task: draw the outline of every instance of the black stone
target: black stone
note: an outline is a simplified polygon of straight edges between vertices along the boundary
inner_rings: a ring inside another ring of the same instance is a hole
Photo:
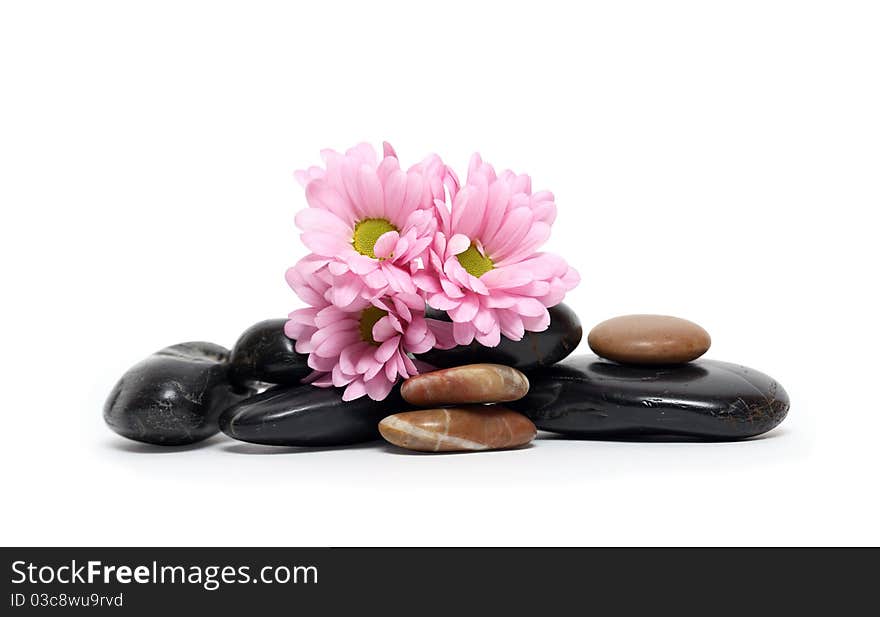
[[[228,350],[215,344],[204,342],[188,342],[162,349],[128,370],[115,385],[104,406],[104,419],[114,432],[133,440],[160,445],[180,445],[198,442],[218,432],[217,418],[224,409],[252,392],[248,390],[237,389],[228,382]]]
[[[514,342],[502,336],[500,344],[493,348],[486,347],[475,341],[468,345],[458,346],[448,350],[435,349],[417,356],[421,360],[439,368],[445,368],[476,363],[496,363],[510,366],[525,371],[555,364],[569,355],[580,343],[582,336],[582,326],[576,314],[564,303],[548,309],[551,319],[548,329],[541,333],[526,332],[522,340]],[[449,321],[449,317],[443,312],[428,308],[427,317]]]
[[[342,389],[316,387],[311,385],[276,386],[231,407],[222,413],[219,421],[221,430],[229,436],[242,441],[261,444],[287,446],[326,446],[345,445],[375,440],[380,437],[377,426],[384,417],[410,408],[401,399],[397,388],[383,401],[374,401],[365,396],[351,401],[342,401]]]
[[[284,334],[283,329],[287,319],[270,319],[258,323],[252,326],[243,333],[233,347],[230,357],[230,379],[235,383],[241,385],[251,385],[257,383],[281,384],[288,385],[299,384],[301,379],[312,371],[307,364],[308,355],[297,353],[294,348],[295,342]]]
[[[677,436],[711,440],[733,440],[755,436],[771,430],[782,422],[789,410],[789,398],[783,387],[767,375],[746,367],[718,361],[703,359],[683,365],[662,367],[622,365],[590,355],[571,358],[558,365],[528,373],[531,389],[526,397],[507,405],[530,417],[539,429],[585,438]]]

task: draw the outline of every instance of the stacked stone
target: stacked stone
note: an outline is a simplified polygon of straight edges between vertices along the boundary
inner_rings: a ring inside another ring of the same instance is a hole
[[[498,404],[519,400],[527,394],[530,386],[527,377],[518,370],[507,366],[489,363],[468,365],[431,372],[408,379],[402,384],[401,393],[405,401],[428,409],[398,413],[385,418],[379,424],[380,433],[390,443],[408,449],[428,452],[493,450],[523,446],[533,440],[537,434],[535,426],[527,417]]]
[[[776,427],[784,418],[790,405],[784,389],[770,377],[746,367],[701,358],[711,345],[708,333],[693,322],[666,316],[632,315],[608,320],[593,328],[587,342],[596,355],[569,356],[581,341],[582,331],[578,317],[564,303],[550,309],[551,325],[544,333],[526,333],[521,342],[504,339],[493,349],[475,343],[446,350],[432,350],[418,359],[441,369],[410,378],[381,402],[364,397],[343,402],[341,390],[300,383],[311,372],[306,359],[283,333],[284,319],[262,321],[245,331],[231,350],[201,341],[164,348],[129,370],[114,387],[104,407],[104,419],[113,430],[129,439],[161,445],[181,445],[201,441],[221,430],[230,437],[253,443],[284,446],[342,446],[384,438],[390,443],[412,450],[436,452],[504,449],[522,446],[534,440],[538,428],[579,438],[651,438],[672,436],[712,440],[731,440],[754,436]]]
[[[341,389],[313,387],[300,381],[311,372],[305,355],[295,352],[294,342],[283,334],[284,318],[261,321],[244,332],[231,351],[209,343],[188,343],[161,350],[129,370],[115,386],[104,407],[104,419],[114,431],[133,440],[160,445],[183,445],[206,439],[220,430],[236,439],[258,444],[312,447],[342,446],[375,440],[384,435],[390,442],[415,450],[449,451],[466,444],[468,449],[494,449],[516,447],[532,441],[537,430],[524,415],[496,405],[513,401],[528,393],[528,380],[524,372],[552,365],[569,355],[581,341],[582,329],[576,314],[563,303],[550,309],[551,325],[544,333],[526,333],[521,342],[504,339],[498,347],[487,348],[475,343],[443,351],[433,350],[418,359],[434,366],[451,368],[413,377],[380,402],[365,397],[343,402]],[[174,351],[174,365],[169,365],[169,350],[188,350],[186,357]],[[437,432],[433,445],[426,444],[424,435]]]
[[[632,439],[681,438],[705,440],[735,440],[756,436],[771,430],[782,422],[789,410],[789,398],[782,386],[769,376],[745,366],[700,358],[711,345],[710,336],[701,326],[683,319],[660,315],[628,315],[607,320],[594,327],[588,335],[588,345],[597,354],[573,357],[557,365],[529,374],[532,386],[530,393],[514,405],[528,415],[538,428],[578,438],[625,438]]]

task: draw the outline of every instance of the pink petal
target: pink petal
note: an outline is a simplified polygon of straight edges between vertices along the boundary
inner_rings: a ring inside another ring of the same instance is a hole
[[[317,371],[326,372],[330,372],[335,365],[335,360],[332,358],[328,358],[317,355],[315,353],[311,353],[308,358],[307,365]]]
[[[416,288],[412,281],[410,274],[401,268],[393,264],[386,262],[382,262],[381,267],[387,278],[389,283],[395,291],[406,293],[416,293]]]
[[[469,186],[468,198],[459,206],[459,215],[456,223],[455,216],[455,204],[453,211],[453,230],[469,237],[478,237],[483,228],[483,223],[487,207],[488,187],[481,184]]]
[[[547,281],[535,280],[518,287],[507,289],[508,293],[513,294],[538,298],[545,295],[550,291],[551,283]]]
[[[480,239],[485,243],[491,243],[497,232],[500,228],[503,221],[504,216],[507,212],[507,205],[510,198],[510,190],[507,184],[501,181],[496,181],[489,187],[488,204],[484,229]]]
[[[534,222],[529,230],[522,239],[517,246],[508,249],[497,254],[499,259],[496,265],[501,266],[513,262],[520,261],[534,254],[537,249],[546,242],[550,235],[551,229],[548,224],[541,222]]]
[[[489,288],[493,290],[515,288],[527,284],[536,278],[531,269],[521,264],[515,264],[515,265],[496,268],[484,274],[480,277],[483,283]]]
[[[406,338],[406,351],[413,353],[423,353],[433,348],[436,342],[436,339],[432,332],[426,327],[424,334],[420,337],[415,337],[415,334],[412,339],[408,336]]]
[[[336,235],[322,232],[305,232],[300,235],[303,243],[312,251],[319,255],[334,256],[352,248],[343,238]]]
[[[392,324],[392,320],[388,316],[384,316],[375,323],[372,330],[372,335],[375,341],[380,342],[387,341],[393,337],[396,337],[399,333]]]
[[[380,345],[376,352],[375,357],[379,362],[383,363],[387,362],[400,346],[400,336],[395,336],[390,338]]]
[[[432,319],[427,319],[426,323],[436,339],[435,347],[439,349],[449,349],[455,346],[456,344],[453,334],[453,324],[449,322]]]
[[[435,214],[440,232],[448,235],[450,232],[450,213],[444,201],[436,198],[434,201]]]
[[[312,357],[316,354],[323,357],[337,357],[345,347],[351,343],[351,337],[346,333],[340,333],[330,337],[325,341],[313,352]]]
[[[392,247],[391,253],[394,253],[395,256],[401,256],[406,254],[408,250],[410,243],[407,237],[400,237],[397,242],[396,246]],[[396,261],[400,261],[398,258]],[[407,234],[410,235],[415,235],[413,234]]]
[[[520,262],[512,267],[527,271],[531,274],[532,279],[541,280],[545,280],[555,276],[560,276],[567,272],[568,266],[563,258],[550,253],[536,253],[535,255],[526,260]],[[504,269],[508,269],[508,266],[503,266]]]
[[[440,310],[447,311],[457,307],[461,301],[448,298],[445,294],[439,293],[438,294],[434,294],[428,297],[427,302],[431,307]]]
[[[383,156],[388,157],[399,158],[396,153],[391,144],[386,141],[383,141]]]
[[[333,386],[338,387],[344,387],[353,381],[356,377],[356,376],[345,373],[338,364],[333,369],[331,373]]]
[[[328,271],[335,276],[342,276],[348,273],[350,270],[349,266],[345,262],[337,261],[331,261],[328,265]]]
[[[365,255],[362,255],[354,251],[346,252],[345,261],[354,274],[365,275],[377,269],[380,262]]]
[[[513,341],[517,341],[521,340],[524,334],[524,326],[521,318],[514,311],[504,310],[500,310],[496,312],[498,317],[501,330],[505,337]]]
[[[386,214],[385,210],[383,189],[378,177],[374,168],[364,165],[359,170],[357,177],[357,183],[358,193],[360,200],[360,208],[369,218],[385,218]]]
[[[462,300],[458,307],[454,308],[449,311],[449,316],[456,322],[470,322],[477,314],[479,307],[479,301],[474,294],[467,294]]]
[[[517,246],[528,231],[532,222],[532,213],[528,207],[519,207],[511,211],[505,218],[492,240],[483,242],[486,249],[493,258],[500,259],[509,252],[512,248]]]
[[[473,186],[467,185],[459,192],[453,200],[451,207],[450,232],[456,232],[460,226],[462,217],[466,211],[467,203],[474,191]]]
[[[472,281],[477,279],[474,277],[465,270],[457,260],[451,260],[451,263],[447,263],[446,272],[454,282],[464,288],[469,289],[472,287]]]
[[[388,380],[393,382],[397,380],[399,369],[399,363],[397,357],[385,364],[384,371],[385,375]]]
[[[359,279],[354,277],[339,279],[338,283],[332,290],[332,300],[335,305],[342,308],[347,307],[352,304],[359,294],[361,290],[362,286]]]
[[[453,282],[444,277],[440,278],[440,283],[444,294],[451,298],[460,298],[464,296],[464,292]]]
[[[489,331],[496,322],[495,313],[494,309],[485,308],[481,308],[473,320],[474,326],[477,330],[484,333]]]
[[[336,235],[345,240],[351,237],[352,230],[351,226],[342,220],[335,214],[327,210],[312,207],[299,211],[295,217],[295,222],[298,227],[305,231],[316,231]]]
[[[425,271],[421,271],[415,274],[414,274],[412,278],[415,285],[423,291],[431,293],[436,293],[441,291],[441,286],[436,276]]]
[[[411,172],[407,172],[407,180],[406,191],[402,206],[395,216],[389,211],[389,219],[395,218],[391,223],[395,223],[402,228],[402,223],[407,220],[412,213],[420,206],[423,194],[424,181],[422,177],[419,173]]]
[[[403,365],[403,369],[401,369],[400,373],[406,377],[412,375],[419,374],[419,370],[416,366],[414,361],[405,355],[400,355],[399,357]]]
[[[372,167],[375,167],[377,162],[377,154],[375,149],[370,143],[362,142],[347,151],[346,154],[349,157],[355,158],[362,164],[366,164]]]
[[[356,354],[357,347],[350,346],[343,349],[339,357],[339,366],[346,374],[351,375],[356,374],[356,364],[359,358]]]
[[[366,393],[366,389],[362,380],[357,380],[347,386],[342,397],[343,401],[349,401],[364,396]]]
[[[535,317],[528,316],[522,318],[525,329],[534,332],[540,332],[546,330],[550,323],[550,317],[546,309],[542,315]]]
[[[388,282],[387,277],[382,269],[377,268],[376,270],[368,274],[364,278],[364,282],[373,290],[380,290],[388,286]]]
[[[343,194],[338,191],[326,180],[317,180],[308,184],[306,188],[306,197],[307,201],[312,208],[323,209],[333,213],[341,220],[352,223],[356,220],[355,212],[350,203]]]
[[[416,292],[417,293],[403,294],[399,294],[394,297],[395,304],[400,303],[411,309],[418,310],[424,310],[425,303],[422,295]]]
[[[500,342],[500,329],[498,324],[494,323],[488,333],[476,333],[475,338],[481,344],[487,347],[496,347]]]
[[[384,184],[385,202],[385,206],[386,212],[392,212],[396,213],[402,210],[406,192],[407,177],[405,172],[398,169],[390,173]]]
[[[388,380],[385,376],[380,374],[365,383],[365,389],[368,396],[372,399],[378,401],[384,400],[387,397],[394,385],[393,381]]]
[[[547,309],[537,300],[533,298],[521,297],[516,301],[516,309],[519,314],[524,317],[538,317],[547,313]]]
[[[363,378],[366,382],[372,379],[383,371],[385,363],[377,361],[374,356],[377,350],[374,348],[373,354],[372,354],[370,359],[370,363],[367,369],[363,374]]]
[[[404,301],[400,300],[397,296],[408,296],[411,294],[398,294],[393,298],[394,310],[400,317],[403,321],[411,321],[413,317],[411,309]],[[420,302],[419,309],[424,311],[424,301],[419,298]]]
[[[467,345],[472,342],[475,334],[475,330],[472,324],[469,323],[453,322],[453,335],[455,342],[459,345]]]
[[[387,258],[391,256],[400,238],[398,231],[390,231],[381,235],[376,242],[374,246],[373,251],[377,258]]]
[[[325,372],[315,371],[309,377],[305,378],[310,380],[306,383],[311,383],[311,385],[319,387],[332,387],[332,382],[331,375]]]

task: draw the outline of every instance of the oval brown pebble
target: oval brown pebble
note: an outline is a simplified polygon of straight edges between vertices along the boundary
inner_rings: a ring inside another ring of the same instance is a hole
[[[379,430],[384,439],[393,444],[406,449],[429,452],[476,451],[512,448],[527,444],[535,438],[537,430],[531,420],[523,415],[500,406],[455,407],[419,410],[399,413],[384,418],[379,424]]]
[[[404,399],[411,404],[422,406],[454,404],[470,404],[504,402],[517,400],[528,394],[529,384],[527,377],[521,372],[508,366],[497,364],[472,364],[434,371],[409,378],[402,383],[401,393]]]
[[[685,363],[700,357],[709,349],[711,342],[709,334],[700,326],[690,321],[672,316],[639,314],[615,317],[599,324],[592,329],[588,336],[588,345],[598,355],[607,359],[628,364],[674,364]]]

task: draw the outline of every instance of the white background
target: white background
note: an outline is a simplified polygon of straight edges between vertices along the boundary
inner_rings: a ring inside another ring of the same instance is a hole
[[[0,7],[0,203],[2,207],[2,492],[0,543],[17,545],[724,544],[877,544],[880,539],[877,481],[880,410],[877,401],[877,209],[880,204],[880,12],[873,2],[445,2],[398,2],[4,2]],[[478,148],[489,162],[532,174],[535,187],[554,190],[560,212],[549,247],[578,267],[584,282],[568,298],[587,328],[608,317],[631,312],[669,313],[696,320],[714,336],[709,357],[746,364],[778,378],[793,399],[789,419],[764,439],[732,444],[631,443],[545,440],[519,451],[447,456],[407,455],[381,445],[319,451],[263,448],[217,437],[199,447],[165,450],[125,441],[104,427],[100,408],[113,383],[128,367],[162,346],[199,338],[230,346],[246,326],[300,307],[282,274],[303,253],[292,217],[306,203],[292,171],[319,161],[318,150],[392,141],[406,165],[435,150],[464,175],[469,155]]]

